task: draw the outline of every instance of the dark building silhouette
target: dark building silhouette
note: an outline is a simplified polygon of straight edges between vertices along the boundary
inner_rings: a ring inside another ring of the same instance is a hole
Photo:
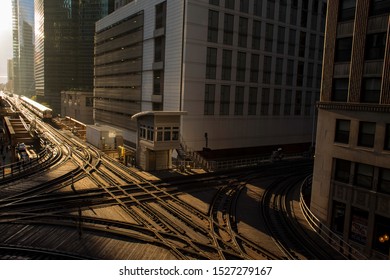
[[[114,8],[114,0],[93,0],[89,1],[69,0],[35,0],[35,23],[36,27],[35,40],[36,44],[35,53],[35,68],[36,92],[39,101],[43,101],[49,104],[56,114],[61,112],[61,91],[66,90],[82,90],[91,91],[93,87],[93,56],[95,24],[96,21],[112,12]]]

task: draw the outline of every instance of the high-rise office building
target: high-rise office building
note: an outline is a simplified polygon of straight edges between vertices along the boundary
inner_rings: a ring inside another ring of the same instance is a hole
[[[347,242],[354,246],[369,258],[389,259],[390,211],[390,42],[390,1],[374,0],[347,0],[349,1],[328,0],[327,22],[325,40],[322,87],[319,105],[317,137],[311,204],[311,209],[316,216]]]
[[[114,8],[114,0],[93,0],[89,1],[67,0],[35,0],[35,28],[36,46],[35,65],[36,93],[39,99],[48,103],[56,113],[60,113],[61,91],[68,90],[81,90],[92,91],[93,85],[93,56],[95,24],[96,21],[112,12]]]
[[[124,138],[130,143],[137,143],[136,123],[130,120],[131,116],[142,111],[184,111],[188,114],[181,116],[181,141],[193,150],[201,150],[206,146],[214,150],[300,143],[310,144],[313,132],[314,104],[319,94],[321,75],[325,1],[311,0],[278,1],[270,0],[196,0],[175,1],[150,0],[146,1],[131,1],[97,23],[95,46],[95,71],[94,94],[95,121],[124,129]],[[163,128],[154,127],[152,135],[156,137]]]
[[[31,96],[35,94],[34,67],[34,0],[12,0],[12,11],[13,41],[14,85],[14,91],[18,94],[27,96]]]

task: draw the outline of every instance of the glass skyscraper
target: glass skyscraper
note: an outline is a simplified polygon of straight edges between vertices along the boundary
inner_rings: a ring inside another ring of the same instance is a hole
[[[28,96],[32,96],[35,92],[34,73],[34,0],[12,0],[13,16],[13,52],[14,86],[15,93]]]
[[[93,58],[94,42],[95,22],[113,11],[114,4],[114,0],[92,0],[88,1],[70,0],[35,0],[35,29],[36,43],[35,68],[36,92],[39,100],[44,101],[49,104],[55,112],[59,113],[61,108],[61,91],[68,90],[87,90],[92,91],[93,85]]]

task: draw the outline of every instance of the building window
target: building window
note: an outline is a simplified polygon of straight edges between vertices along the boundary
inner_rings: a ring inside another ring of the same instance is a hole
[[[249,90],[248,110],[248,115],[256,115],[257,113],[257,94],[257,87],[251,87]]]
[[[356,163],[355,166],[355,173],[354,184],[357,186],[369,189],[373,188],[372,187],[373,178],[374,172],[374,166],[361,163]]]
[[[371,16],[376,15],[386,14],[390,13],[390,2],[387,0],[371,0],[370,3],[370,8],[369,13]]]
[[[250,82],[255,83],[259,82],[258,81],[259,71],[259,60],[260,56],[257,54],[253,54],[251,55],[250,78]]]
[[[284,108],[284,115],[287,116],[291,115],[291,111],[292,97],[292,92],[291,90],[287,90],[285,91]]]
[[[339,159],[335,159],[334,174],[334,180],[336,181],[345,183],[349,183],[349,181],[351,170],[351,162],[346,160]]]
[[[294,85],[293,84],[294,72],[294,60],[288,60],[287,63],[286,81],[286,84],[290,86]]]
[[[217,49],[215,48],[207,48],[206,68],[206,79],[216,79],[216,75],[217,57]]]
[[[240,0],[240,12],[247,13],[249,12],[249,0]]]
[[[275,9],[275,0],[268,0],[267,3],[267,14],[266,12],[267,19],[274,19]]]
[[[285,28],[283,27],[278,27],[277,47],[277,53],[280,54],[284,54],[284,50],[285,36]]]
[[[254,20],[253,23],[252,40],[252,49],[260,50],[261,31],[261,22],[259,21]]]
[[[287,0],[280,0],[279,5],[279,15],[278,20],[281,22],[285,23],[286,22],[286,18],[287,12],[286,14],[287,8]]]
[[[337,232],[342,234],[344,232],[344,228],[345,212],[346,212],[345,208],[346,208],[344,203],[339,203],[341,202],[334,201],[333,203],[332,220],[332,224],[331,226],[333,231]]]
[[[224,80],[231,80],[231,74],[232,56],[232,51],[230,50],[223,50],[222,61],[222,74],[221,79]]]
[[[156,12],[155,25],[155,29],[157,29],[165,27],[166,21],[166,1],[165,1],[157,5],[156,6]]]
[[[155,44],[154,53],[154,60],[155,62],[159,62],[164,61],[165,52],[164,47],[165,49],[165,38],[162,36],[158,37],[157,36],[154,40]]]
[[[237,55],[237,66],[236,77],[236,81],[244,82],[245,81],[246,63],[246,53],[242,52],[238,52]]]
[[[386,45],[386,34],[384,31],[383,33],[369,34],[366,39],[365,44],[365,59],[368,60],[383,60],[384,58],[385,51]]]
[[[385,132],[384,147],[385,150],[390,150],[390,124],[386,124]]]
[[[225,0],[225,8],[231,9],[234,10],[235,6],[235,0]]]
[[[275,83],[276,85],[280,85],[282,84],[283,74],[283,58],[276,58],[275,77]]]
[[[311,112],[312,104],[312,92],[308,91],[305,94],[305,98],[304,111],[304,115],[306,116],[310,116]]]
[[[86,97],[85,100],[85,106],[88,107],[93,107],[93,97]]]
[[[262,15],[262,0],[255,0],[257,1],[253,1],[253,14],[256,16],[261,17]]]
[[[338,20],[341,21],[346,21],[351,20],[355,18],[355,14],[356,0],[342,0],[344,1],[339,1],[339,9]]]
[[[302,91],[296,91],[295,98],[294,115],[298,116],[301,115],[302,105]]]
[[[305,56],[306,44],[306,32],[302,32],[301,30],[300,34],[299,43],[299,57],[300,57],[304,58]]]
[[[272,52],[273,44],[273,24],[266,24],[265,44],[265,46],[264,50],[268,52]]]
[[[218,28],[219,18],[219,14],[217,11],[209,10],[208,21],[208,42],[218,43]]]
[[[348,94],[349,79],[347,78],[334,78],[333,81],[332,100],[332,101],[341,102],[347,102]]]
[[[349,238],[354,241],[361,244],[365,245],[367,241],[368,227],[368,212],[352,207],[351,214],[350,234]]]
[[[352,46],[352,37],[349,37],[345,38],[340,38],[336,39],[335,56],[335,62],[344,62],[349,61],[351,60]]]
[[[343,143],[347,144],[349,143],[350,125],[350,120],[337,119],[336,122],[336,126],[335,137],[334,141],[339,143]]]
[[[154,72],[153,70],[153,94],[156,95],[162,95],[163,93],[163,74],[164,72],[159,70],[155,70]]]
[[[219,0],[209,0],[209,4],[219,6]]]
[[[379,192],[390,194],[390,169],[385,168],[381,168],[379,171],[378,188]]]
[[[234,115],[243,115],[244,99],[244,87],[240,86],[236,86],[235,99]]]
[[[276,89],[274,90],[273,101],[273,110],[272,114],[275,116],[276,116],[280,115],[281,101],[281,91],[280,89]]]
[[[205,91],[204,110],[204,115],[214,115],[215,94],[215,85],[207,84],[205,86]]]
[[[269,109],[269,101],[270,89],[268,88],[264,88],[262,89],[261,100],[261,115],[265,116],[268,115]]]
[[[314,64],[312,63],[308,63],[308,70],[307,75],[306,86],[310,88],[313,87],[314,75]]]
[[[381,78],[363,78],[362,83],[362,90],[361,95],[360,102],[365,103],[379,103],[380,99],[381,85]]]
[[[374,146],[375,134],[376,127],[376,123],[372,122],[360,122],[359,125],[358,144],[359,146],[366,147],[372,147]]]
[[[223,43],[228,45],[232,45],[233,43],[233,38],[234,20],[234,15],[229,14],[225,14],[224,21],[224,32]]]
[[[390,236],[390,218],[378,215],[375,215],[374,228],[373,237],[372,248],[376,251],[381,253],[386,256],[390,255],[389,254],[390,246],[389,234]]]
[[[316,42],[316,38],[317,38],[315,34],[311,34],[310,36],[309,53],[309,57],[310,59],[314,59],[315,57]]]
[[[239,35],[238,46],[241,47],[247,47],[247,42],[248,24],[248,19],[246,18],[240,17],[239,20],[239,28],[238,37]]]
[[[271,75],[272,61],[272,57],[270,56],[264,56],[264,62],[263,67],[264,65],[263,74],[263,83],[268,84],[270,84],[271,80]]]
[[[303,61],[298,61],[297,71],[296,84],[296,85],[300,87],[303,86],[304,72],[304,65],[305,65]]]
[[[288,55],[293,56],[295,56],[295,51],[296,41],[295,43],[296,37],[296,30],[290,29],[289,32],[288,50]]]
[[[297,25],[297,14],[298,4],[298,0],[291,0],[291,4],[290,17],[290,24],[293,25]]]
[[[220,115],[229,115],[230,105],[230,86],[222,85],[221,88],[220,108]]]
[[[307,27],[308,11],[308,0],[302,0],[301,18],[301,27]]]

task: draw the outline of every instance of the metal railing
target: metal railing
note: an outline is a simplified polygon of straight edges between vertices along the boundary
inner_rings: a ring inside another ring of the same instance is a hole
[[[304,194],[312,184],[312,175],[309,175],[304,181],[301,186],[300,193],[300,206],[301,210],[310,226],[324,241],[336,250],[342,254],[348,259],[365,260],[368,258],[357,249],[353,247],[342,239],[338,234],[334,232],[317,218],[311,211],[307,205],[304,198]]]
[[[21,173],[29,171],[37,168],[41,168],[45,166],[49,163],[49,159],[53,156],[53,150],[47,147],[46,147],[39,153],[38,153],[36,158],[31,159],[24,161],[19,161],[9,164],[1,166],[0,167],[0,180],[1,180],[15,176]]]

